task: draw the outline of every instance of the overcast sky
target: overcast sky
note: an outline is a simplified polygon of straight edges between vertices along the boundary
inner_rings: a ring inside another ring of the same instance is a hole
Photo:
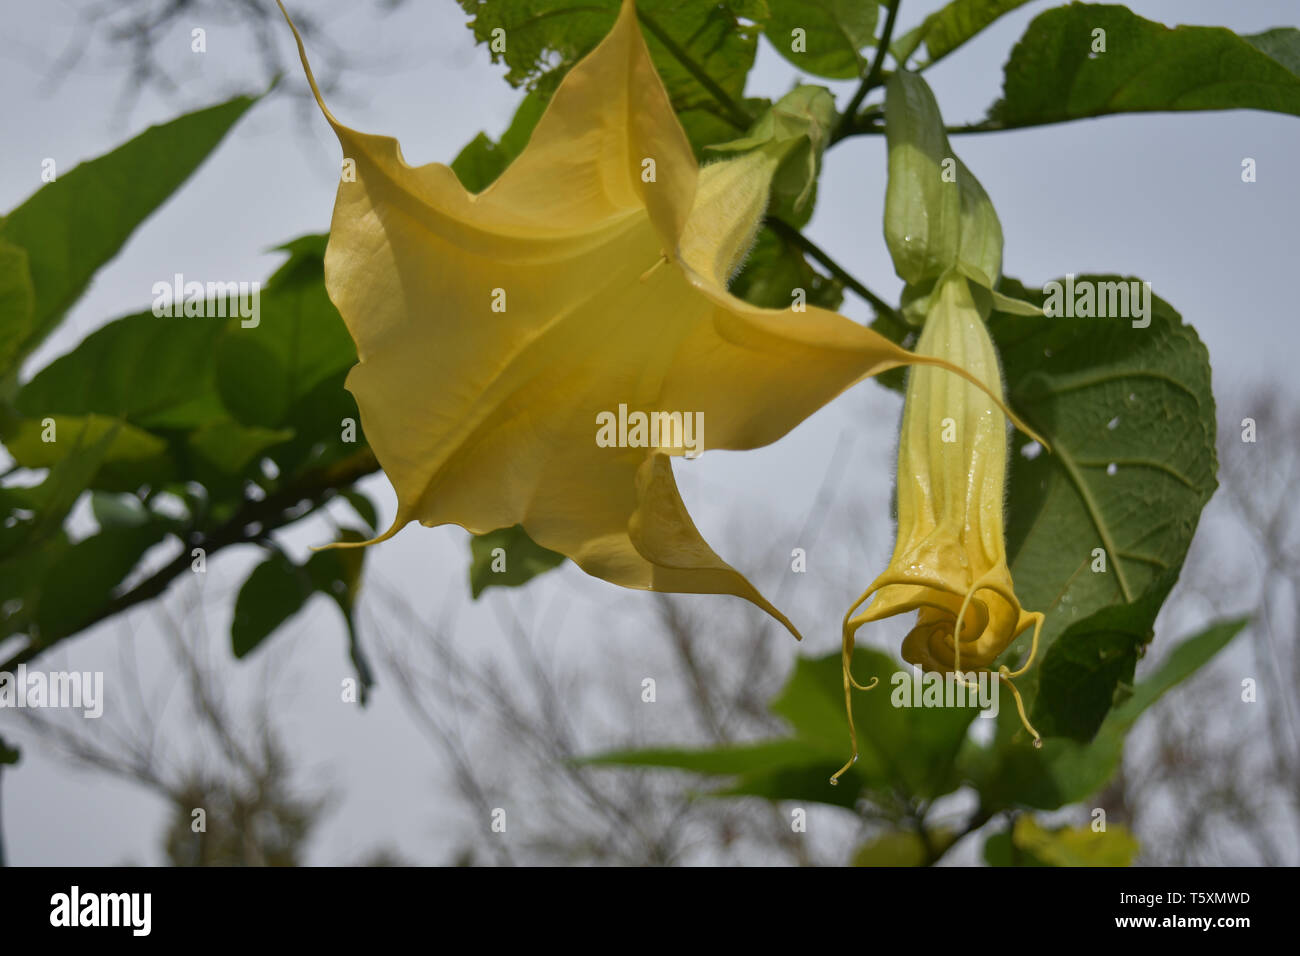
[[[1143,277],[1193,325],[1210,348],[1221,406],[1234,385],[1264,380],[1294,399],[1292,364],[1300,346],[1295,302],[1300,124],[1295,117],[1242,111],[1115,117],[1029,131],[961,136],[954,147],[986,187],[1004,223],[1004,272],[1034,285],[1067,272],[1121,272]],[[259,669],[279,674],[276,710],[309,780],[332,784],[342,796],[312,847],[312,863],[348,862],[379,845],[395,846],[418,862],[439,862],[458,841],[434,761],[389,689],[364,713],[338,703],[338,680],[349,673],[336,612],[319,600],[252,663],[230,663],[225,634],[235,593],[256,553],[245,549],[217,558],[202,584],[204,613],[184,615],[183,582],[165,602],[189,634],[205,632],[235,697],[248,694]],[[280,261],[267,248],[328,225],[337,177],[339,147],[323,121],[289,99],[274,98],[253,109],[189,183],[135,234],[32,362],[38,368],[106,320],[147,306],[153,283],[177,273],[214,279],[265,279]],[[173,99],[146,90],[128,113],[118,110],[126,66],[78,20],[79,3],[10,4],[0,28],[0,209],[9,210],[40,185],[41,159],[54,156],[61,171],[109,150],[147,126],[227,95],[261,68],[244,32],[230,24],[206,23],[208,54],[191,54],[188,26],[165,37],[160,57],[181,81]],[[881,519],[870,527],[844,527],[845,501],[831,501],[822,535],[854,535],[851,551],[883,561],[893,545],[888,510],[897,396],[866,382],[771,447],[746,454],[717,453],[676,469],[684,496],[706,539],[768,594],[775,591],[789,557],[790,538],[771,539],[764,529],[802,525],[839,444],[848,443],[846,495],[877,505]],[[313,4],[331,39],[358,59],[330,103],[344,124],[399,137],[407,162],[449,161],[476,132],[501,133],[520,98],[473,40],[453,0],[429,0],[383,16],[369,3]],[[422,621],[456,618],[457,635],[489,655],[500,645],[489,600],[512,600],[536,621],[558,602],[569,609],[553,636],[557,653],[579,658],[612,641],[637,642],[654,631],[648,599],[587,578],[570,565],[520,593],[467,603],[465,532],[414,527],[367,554],[367,579],[406,594]],[[23,763],[3,777],[3,832],[13,864],[159,863],[160,802],[134,786],[78,771],[40,753],[34,740],[4,715],[0,730],[24,744]],[[899,289],[881,234],[885,162],[883,137],[859,137],[829,152],[809,235],[870,287],[892,300]],[[977,121],[1000,93],[1002,62],[1031,19],[1050,4],[1035,3],[1011,14],[927,74],[949,123]],[[125,636],[132,635],[147,677],[161,675],[158,608],[145,607],[68,643],[66,650],[41,659],[41,667],[105,670],[111,690]],[[1130,8],[1158,22],[1220,24],[1245,34],[1298,22],[1294,2],[1138,0]],[[838,645],[838,608],[828,620],[796,592],[787,608],[807,634],[806,652],[822,654]],[[776,97],[788,89],[796,73],[763,42],[747,93]],[[845,605],[874,575],[874,565],[834,569],[846,581]],[[50,76],[58,53],[84,42],[87,56],[67,75]],[[900,26],[909,27],[940,3],[907,0]],[[364,483],[391,516],[394,496],[381,475]],[[291,536],[295,549],[320,541],[319,525]],[[1241,183],[1241,160],[1257,159],[1258,182]],[[863,321],[869,311],[850,295],[845,313]],[[289,54],[288,29],[277,29],[274,41]]]

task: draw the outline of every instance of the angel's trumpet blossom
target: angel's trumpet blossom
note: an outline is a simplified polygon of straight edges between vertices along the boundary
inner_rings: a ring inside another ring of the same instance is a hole
[[[855,633],[862,624],[917,610],[916,625],[903,641],[902,658],[926,671],[964,675],[989,668],[1021,633],[1033,626],[1032,644],[1025,663],[1014,671],[1002,664],[996,672],[1013,693],[1022,720],[1038,746],[1040,738],[1027,721],[1022,701],[1011,680],[1026,671],[1035,656],[1044,615],[1023,610],[1015,594],[1006,556],[1004,528],[1004,497],[1007,460],[1006,420],[992,395],[1002,395],[1001,373],[994,346],[966,279],[954,273],[936,292],[915,349],[918,354],[940,357],[968,369],[988,390],[981,390],[956,377],[921,366],[911,371],[906,394],[898,460],[897,491],[898,537],[889,566],[846,613],[843,629],[844,686],[853,743],[853,759],[834,776],[838,777],[856,760],[857,744],[851,706],[852,688],[865,689],[850,673]]]
[[[352,173],[340,182],[325,259],[325,285],[357,345],[359,362],[348,377],[368,441],[398,495],[397,515],[381,541],[414,520],[428,526],[456,523],[477,534],[519,524],[536,543],[570,558],[588,573],[622,586],[672,592],[731,594],[756,604],[798,635],[790,621],[703,541],[679,496],[669,458],[714,449],[751,449],[774,441],[863,377],[916,361],[949,368],[944,359],[916,357],[852,320],[819,308],[780,310],[756,308],[729,294],[726,287],[761,222],[780,154],[764,148],[700,170],[644,43],[632,1],[626,0],[611,31],[561,82],[520,156],[482,193],[469,194],[446,165],[409,166],[394,139],[353,131],[326,109],[298,38],[304,69]]]

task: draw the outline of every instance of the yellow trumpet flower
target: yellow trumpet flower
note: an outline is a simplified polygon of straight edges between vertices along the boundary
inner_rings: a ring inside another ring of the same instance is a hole
[[[325,285],[357,345],[359,362],[348,377],[368,441],[398,494],[397,515],[381,542],[415,519],[427,526],[456,523],[476,534],[519,524],[536,543],[569,557],[587,573],[632,589],[738,595],[766,611],[799,637],[791,622],[703,541],[678,494],[669,458],[707,449],[750,449],[773,442],[857,380],[915,361],[950,367],[939,358],[919,358],[843,316],[811,306],[802,311],[754,308],[725,289],[761,222],[779,152],[762,149],[700,170],[648,53],[631,0],[626,0],[610,33],[562,81],[524,150],[487,190],[469,194],[445,164],[409,166],[394,139],[355,131],[339,123],[325,106],[295,30],[306,76],[342,147],[344,162],[325,258]],[[662,423],[700,423],[690,449],[679,431],[664,441]],[[659,419],[659,438],[621,425],[636,415]]]
[[[988,391],[983,391],[958,378],[919,367],[911,371],[906,395],[898,459],[897,494],[898,538],[890,564],[846,613],[843,628],[844,687],[854,754],[833,782],[857,760],[857,741],[851,707],[851,689],[871,689],[855,681],[850,670],[856,630],[866,623],[917,610],[917,622],[901,646],[903,659],[925,670],[962,675],[971,671],[988,669],[1019,635],[1033,625],[1032,645],[1025,663],[1014,671],[1002,664],[998,676],[1013,692],[1021,719],[1039,746],[1041,740],[1026,718],[1022,700],[1011,679],[1025,672],[1034,659],[1044,614],[1024,611],[1015,595],[1006,556],[1004,528],[1004,498],[1007,451],[1006,422],[993,395],[1002,396],[1000,365],[990,335],[966,279],[953,273],[937,290],[915,349],[918,354],[940,357],[966,368]]]

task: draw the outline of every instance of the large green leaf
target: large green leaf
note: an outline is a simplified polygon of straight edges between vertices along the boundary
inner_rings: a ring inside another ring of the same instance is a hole
[[[28,354],[48,334],[82,292],[97,269],[114,256],[137,226],[191,175],[256,99],[240,96],[149,129],[113,151],[59,175],[4,218],[0,226],[0,238],[26,250],[35,299],[29,330],[16,354]],[[0,314],[0,322],[16,321],[13,316]]]
[[[277,248],[290,254],[288,261],[271,277],[260,297],[260,313],[256,326],[245,327],[241,318],[229,319],[216,348],[217,387],[225,404],[236,419],[248,425],[272,428],[293,424],[289,419],[292,405],[324,381],[347,371],[356,361],[355,345],[325,289],[323,267],[326,236],[303,236]]]
[[[758,27],[740,20],[764,20],[768,10],[763,0],[641,0],[637,7],[643,18],[643,31],[655,65],[692,143],[698,148],[733,137],[746,130],[750,119],[732,115],[694,71],[704,74],[734,103],[742,103],[745,81],[755,57]],[[493,59],[507,65],[506,79],[514,86],[525,85],[547,98],[571,65],[592,49],[613,26],[621,0],[586,0],[580,4],[564,0],[460,0],[477,40],[493,50]],[[662,30],[675,49],[671,51],[657,35]],[[493,49],[494,30],[498,41],[504,40],[504,50]]]
[[[1039,733],[1049,736],[1062,736],[1085,742],[1092,739],[1114,704],[1130,692],[1137,661],[1152,638],[1155,619],[1175,580],[1177,573],[1167,572],[1134,603],[1107,606],[1070,625],[1051,646],[1038,667],[1038,687],[1031,720]]]
[[[19,421],[6,438],[6,449],[22,468],[37,469],[53,467],[69,456],[78,455],[82,446],[112,434],[112,439],[99,459],[99,466],[87,483],[89,487],[105,490],[131,491],[145,484],[159,484],[173,478],[173,463],[168,455],[165,441],[145,430],[113,418],[93,414],[84,416],[49,416],[48,420],[26,419]],[[46,442],[47,422],[56,440]]]
[[[994,313],[989,328],[1002,356],[1010,405],[1052,445],[1048,454],[1018,433],[1013,443],[1008,493],[1007,546],[1017,593],[1026,609],[1046,613],[1042,650],[1046,652],[1063,629],[1107,605],[1134,603],[1163,575],[1180,569],[1203,508],[1216,487],[1215,412],[1207,350],[1169,305],[1152,294],[1146,327],[1135,328],[1130,318],[1023,317]],[[1041,305],[1045,296],[1008,281],[1003,290]],[[1098,288],[1116,277],[1079,276],[1074,288]],[[1015,644],[1015,654],[1025,650],[1027,635]]]
[[[1141,18],[1123,6],[1075,3],[1046,11],[1033,21],[1006,63],[1003,99],[990,110],[990,125],[996,128],[1014,128],[1124,112],[1251,108],[1300,115],[1300,30],[1285,28],[1243,38],[1224,28],[1200,26],[1169,27]],[[1093,52],[1095,31],[1104,31],[1105,52]]]
[[[963,771],[980,792],[983,807],[992,812],[1011,807],[1024,806],[1050,810],[1087,798],[1105,785],[1119,765],[1126,735],[1140,717],[1159,698],[1214,657],[1247,623],[1246,618],[1221,622],[1180,643],[1153,674],[1136,684],[1131,695],[1110,711],[1095,737],[1087,744],[1065,738],[1047,737],[1041,750],[1005,740],[986,747],[969,744],[959,759]],[[998,720],[1006,726],[1019,726],[1013,708],[1003,708]]]
[[[166,532],[164,525],[152,523],[106,529],[72,545],[54,561],[45,575],[35,619],[36,626],[30,636],[44,646],[78,631],[90,621],[149,549],[162,540]]]
[[[14,403],[19,411],[34,420],[49,415],[97,415],[118,418],[143,428],[192,429],[224,414],[215,385],[213,351],[224,330],[222,321],[208,318],[157,317],[149,311],[114,320],[88,335],[75,349],[51,362],[21,389]]]
[[[878,16],[878,3],[856,0],[766,0],[771,13],[764,24],[764,32],[777,52],[800,69],[808,73],[833,79],[847,79],[860,76],[867,69],[867,62],[861,51],[873,43]],[[802,51],[795,49],[798,42],[802,44]]]
[[[119,425],[113,424],[105,432],[89,427],[64,434],[61,456],[54,462],[43,481],[33,487],[0,487],[0,502],[3,506],[4,518],[0,525],[0,556],[8,556],[27,546],[34,544],[59,532],[65,518],[81,494],[88,488],[103,465],[105,457],[117,441]]]
[[[1030,0],[952,0],[946,6],[928,15],[920,25],[895,41],[891,49],[898,57],[905,60],[922,44],[926,47],[927,59],[923,66],[931,65],[961,46],[1003,15],[1025,4]]]

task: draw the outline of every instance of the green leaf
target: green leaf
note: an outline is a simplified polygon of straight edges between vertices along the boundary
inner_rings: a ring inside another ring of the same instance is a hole
[[[21,419],[6,438],[6,448],[20,466],[31,469],[53,467],[70,455],[76,455],[83,444],[96,442],[111,434],[113,438],[99,457],[99,466],[86,484],[104,490],[131,491],[145,484],[160,484],[170,479],[174,470],[164,440],[137,427],[114,419],[94,414],[85,416],[50,416],[56,441],[44,441],[47,427],[43,420]]]
[[[843,286],[835,279],[825,276],[810,264],[801,250],[766,226],[758,232],[755,243],[741,270],[731,281],[730,290],[733,294],[755,305],[768,308],[791,308],[796,290],[804,290],[807,304],[834,310],[843,302]]]
[[[1138,841],[1123,825],[1111,824],[1104,831],[1094,832],[1090,826],[1076,827],[1065,827],[1049,830],[1042,827],[1030,815],[1022,815],[1016,821],[1011,838],[1018,848],[1048,866],[1087,867],[1123,867],[1131,865],[1139,850]]]
[[[998,128],[1015,128],[1125,112],[1238,109],[1248,108],[1300,115],[1300,30],[1284,28],[1245,38],[1219,27],[1183,26],[1171,28],[1135,15],[1123,6],[1076,3],[1046,11],[1033,20],[1005,66],[1003,99],[990,109],[990,124]],[[1104,30],[1105,52],[1092,52],[1096,30]]]
[[[1003,361],[1009,404],[1051,444],[1052,451],[1032,455],[1037,445],[1018,433],[1012,443],[1006,534],[1013,579],[1024,608],[1047,614],[1040,649],[1046,653],[1065,628],[1106,606],[1136,602],[1164,573],[1178,573],[1203,509],[1216,487],[1215,410],[1207,349],[1167,303],[1151,295],[1149,326],[1136,329],[1128,318],[1044,318],[994,314],[988,324]],[[1115,277],[1084,275],[1073,280],[1075,289],[1101,289]],[[1003,289],[1041,306],[1048,298],[1008,281]],[[1014,655],[1026,650],[1028,634],[1013,646]],[[1025,683],[1032,697],[1034,670]]]
[[[290,253],[290,258],[270,279],[260,297],[258,324],[245,328],[239,318],[229,319],[216,348],[217,386],[223,402],[237,420],[247,425],[274,428],[293,424],[288,418],[291,406],[323,382],[348,370],[356,363],[355,345],[325,289],[323,266],[324,237],[306,236],[277,248]]]
[[[228,419],[208,423],[192,432],[188,438],[189,446],[205,468],[227,476],[241,475],[251,462],[268,449],[294,437],[292,429],[270,429],[258,426],[247,426]]]
[[[761,18],[766,9],[752,0],[723,0],[707,3],[696,0],[640,0],[637,10],[665,33],[692,64],[688,66],[650,30],[642,27],[651,56],[691,141],[697,150],[744,132],[750,121],[733,118],[691,68],[706,75],[733,103],[743,103],[744,84],[756,52],[758,26],[740,21]],[[594,47],[611,30],[620,6],[620,0],[591,0],[577,5],[567,0],[459,0],[464,11],[472,17],[469,25],[479,43],[491,44],[494,30],[505,30],[505,51],[492,51],[493,60],[507,65],[506,79],[514,86],[525,86],[547,99],[570,67]]]
[[[98,415],[120,419],[143,428],[192,429],[224,414],[216,389],[212,356],[218,339],[223,333],[223,322],[207,318],[156,317],[149,311],[117,319],[94,331],[70,352],[54,360],[21,389],[15,401],[16,408],[28,417],[39,419],[48,415]]]
[[[315,552],[304,567],[315,590],[330,597],[343,614],[348,636],[349,655],[358,677],[359,701],[364,707],[367,702],[369,692],[374,683],[373,671],[363,651],[355,620],[355,605],[360,590],[365,551],[361,548],[333,548]],[[339,541],[357,543],[366,540],[367,536],[352,529],[342,529]]]
[[[10,746],[4,738],[0,736],[0,766],[16,764],[20,757],[20,751],[15,747]]]
[[[914,677],[910,670],[900,670],[892,657],[860,647],[855,655],[855,672],[860,682],[877,675],[882,683],[873,690],[853,693],[853,711],[859,737],[860,758],[835,787],[828,782],[831,775],[848,758],[849,744],[840,653],[817,659],[799,658],[791,678],[769,709],[792,726],[790,737],[702,750],[660,748],[600,755],[589,761],[610,764],[669,767],[707,774],[738,776],[727,788],[712,791],[712,796],[759,796],[772,800],[808,800],[850,808],[868,792],[888,801],[898,796],[935,797],[953,791],[960,783],[953,766],[977,710],[971,707],[911,707]]]
[[[303,570],[277,551],[272,554],[249,574],[239,592],[231,625],[232,651],[237,658],[243,658],[252,652],[277,628],[300,610],[311,593],[310,579]]]
[[[1133,603],[1107,606],[1068,627],[1049,649],[1038,668],[1038,685],[1031,721],[1042,735],[1067,737],[1086,743],[1094,736],[1119,696],[1131,691],[1136,662],[1152,639],[1155,619],[1178,575],[1168,572]]]
[[[317,592],[329,597],[342,612],[348,636],[349,653],[359,679],[359,700],[364,705],[373,682],[373,673],[362,651],[355,623],[355,603],[360,590],[364,551],[359,548],[331,548],[314,552],[304,565],[297,565],[280,552],[274,552],[250,573],[239,593],[231,626],[232,650],[240,659],[251,653],[284,623],[302,610],[308,599]],[[339,541],[354,543],[365,540],[366,536],[346,527],[340,531]]]
[[[777,739],[750,744],[740,744],[701,750],[691,750],[672,748],[652,748],[630,751],[614,751],[587,758],[582,762],[592,765],[615,765],[669,768],[711,775],[734,775],[766,771],[775,766],[806,763],[809,757],[807,746],[799,739]],[[828,774],[821,773],[824,780]]]
[[[20,247],[0,239],[0,380],[5,380],[20,352],[23,344],[31,333],[34,320],[35,298],[26,251]]]
[[[494,586],[515,587],[526,583],[534,577],[559,565],[565,560],[563,555],[549,550],[537,544],[527,535],[522,526],[517,525],[470,537],[471,561],[469,575],[472,596],[477,599],[486,588]]]
[[[233,125],[256,100],[248,96],[240,96],[149,129],[113,151],[58,175],[0,222],[0,237],[26,250],[35,297],[31,332],[23,337],[20,354],[28,354],[50,332],[83,291],[95,272],[115,255],[138,225],[169,197],[213,151]]]
[[[1093,740],[1086,744],[1065,738],[1045,738],[1041,749],[1004,741],[988,747],[967,746],[959,760],[962,771],[978,788],[984,807],[993,812],[1018,805],[1050,810],[1085,799],[1105,785],[1119,765],[1126,735],[1141,715],[1163,695],[1214,657],[1248,623],[1245,618],[1217,623],[1180,643],[1154,673],[1137,683],[1128,699],[1111,710]],[[1003,708],[1000,718],[1006,725],[1019,724],[1013,708]]]
[[[149,549],[163,539],[167,530],[157,522],[139,525],[108,528],[72,545],[55,560],[45,575],[35,619],[36,625],[32,638],[43,646],[75,633],[87,625]]]
[[[60,533],[65,517],[99,471],[107,453],[118,437],[116,428],[97,434],[87,428],[64,439],[71,439],[71,451],[56,462],[40,484],[26,488],[0,488],[0,501],[4,502],[5,518],[0,535],[0,554],[7,558],[22,548],[31,546]],[[14,514],[21,509],[22,516]]]
[[[451,167],[467,191],[474,193],[483,192],[523,150],[546,105],[546,98],[532,91],[522,101],[505,133],[495,143],[481,132],[458,154]]]
[[[898,58],[905,60],[921,45],[925,45],[928,57],[922,68],[938,61],[968,41],[1003,15],[1025,4],[1030,0],[952,0],[947,5],[926,17],[922,24],[899,39],[892,47]]]
[[[855,0],[768,0],[770,15],[764,24],[764,32],[774,49],[784,58],[807,73],[834,79],[851,79],[863,75],[868,65],[860,51],[873,44],[878,15],[878,3]],[[803,42],[803,51],[795,50],[797,42]],[[796,38],[795,30],[803,30],[803,36]]]

